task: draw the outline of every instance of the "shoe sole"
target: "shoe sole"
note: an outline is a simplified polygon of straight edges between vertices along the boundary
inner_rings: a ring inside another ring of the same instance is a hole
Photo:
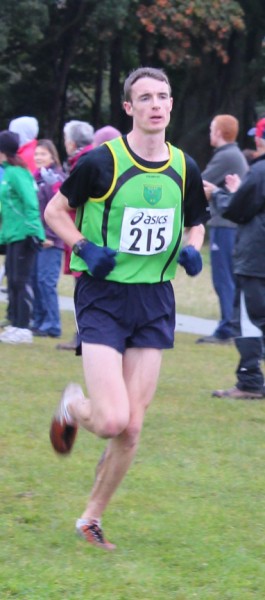
[[[258,400],[265,399],[263,395],[258,393],[243,393],[233,394],[225,393],[225,391],[220,390],[219,392],[218,390],[212,393],[212,397],[225,398],[229,398],[239,400],[249,400],[247,399],[254,400]]]
[[[69,454],[71,451],[74,444],[78,429],[77,426],[67,424],[64,420],[62,424],[55,416],[51,422],[50,431],[50,440],[53,447],[56,452],[60,454]]]
[[[58,344],[56,347],[57,350],[61,350],[74,351],[76,350],[76,346],[66,345],[62,344]]]
[[[23,344],[31,344],[34,342],[31,340],[12,340],[8,339],[0,338],[0,342],[12,345]]]
[[[205,344],[212,345],[230,345],[234,344],[234,340],[232,339],[223,339],[207,340],[203,339],[205,340],[196,340],[195,344],[201,345]]]

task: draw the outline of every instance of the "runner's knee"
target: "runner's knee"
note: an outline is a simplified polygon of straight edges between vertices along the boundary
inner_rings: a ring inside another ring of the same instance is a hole
[[[104,438],[113,438],[119,436],[126,428],[128,424],[128,416],[124,415],[116,415],[105,415],[104,418],[101,418],[96,427],[96,432],[99,437]]]

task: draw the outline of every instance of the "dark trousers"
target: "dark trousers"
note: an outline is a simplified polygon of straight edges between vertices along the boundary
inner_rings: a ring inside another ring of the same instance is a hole
[[[214,288],[218,297],[221,316],[217,327],[213,334],[221,339],[228,338],[233,336],[233,328],[232,324],[233,316],[233,311],[235,288],[235,281],[233,271],[232,255],[234,247],[236,232],[236,228],[222,227],[211,227],[209,232],[210,242],[210,251],[212,278]]]
[[[8,287],[8,293],[9,307],[8,312],[12,327],[28,328],[32,312],[33,304],[33,294],[30,281],[31,277],[31,272],[34,260],[36,249],[33,248],[29,240],[24,240],[7,244],[6,255],[6,267]]]
[[[264,376],[261,368],[261,364],[263,352],[263,339],[265,335],[265,278],[249,277],[238,275],[236,279],[235,310],[235,341],[237,349],[240,355],[240,360],[236,372],[238,382],[237,384],[239,389],[249,391],[261,391],[264,384]]]

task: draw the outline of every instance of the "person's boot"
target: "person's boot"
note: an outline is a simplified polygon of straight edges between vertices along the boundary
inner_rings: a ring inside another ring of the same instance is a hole
[[[264,378],[261,368],[261,364],[263,352],[263,344],[262,337],[242,337],[240,336],[235,338],[235,343],[240,356],[240,361],[237,368],[236,373],[238,381],[237,382],[237,387],[242,390],[256,392],[263,392]]]

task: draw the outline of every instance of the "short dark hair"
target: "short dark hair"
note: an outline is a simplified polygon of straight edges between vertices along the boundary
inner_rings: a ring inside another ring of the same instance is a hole
[[[156,80],[165,82],[169,87],[170,95],[171,93],[171,86],[168,78],[165,72],[161,69],[150,67],[141,67],[133,71],[132,71],[126,79],[124,85],[124,101],[131,101],[131,89],[134,83],[138,80],[142,78],[148,77]]]

